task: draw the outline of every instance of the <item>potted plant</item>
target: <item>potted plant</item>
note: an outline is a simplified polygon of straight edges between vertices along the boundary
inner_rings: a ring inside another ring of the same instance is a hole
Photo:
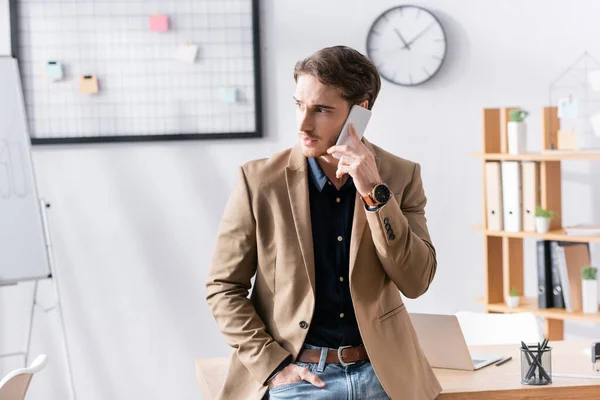
[[[582,268],[582,293],[583,313],[598,313],[598,295],[597,272],[597,268],[590,266]]]
[[[508,153],[514,155],[525,153],[526,143],[527,126],[524,119],[530,114],[522,109],[518,108],[509,111],[509,120],[507,126],[508,148]]]
[[[548,233],[550,225],[550,220],[556,216],[556,214],[554,211],[548,210],[543,209],[539,204],[536,208],[536,214],[535,212],[536,220],[536,233]]]
[[[509,292],[509,296],[506,297],[506,302],[509,308],[510,307],[517,307],[519,304],[520,296],[519,298],[519,293],[518,289],[514,288],[511,288]]]

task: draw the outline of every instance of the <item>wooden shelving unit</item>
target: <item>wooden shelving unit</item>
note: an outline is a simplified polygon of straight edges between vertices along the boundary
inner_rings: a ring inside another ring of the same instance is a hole
[[[534,153],[517,155],[513,155],[498,153],[477,153],[473,155],[476,157],[483,158],[488,161],[496,160],[497,161],[551,161],[574,160],[600,160],[600,151],[551,151],[553,152],[541,153]]]
[[[589,322],[600,323],[600,313],[594,314],[585,314],[581,312],[574,312],[570,313],[563,309],[557,309],[553,308],[545,309],[539,309],[537,305],[537,298],[527,297],[522,297],[519,307],[510,308],[504,302],[500,303],[492,303],[487,306],[488,310],[492,312],[506,313],[525,312],[532,312],[543,317],[558,320],[574,320],[584,322]],[[484,303],[484,298],[475,300],[479,303]]]
[[[600,236],[581,236],[567,235],[563,229],[551,230],[545,234],[541,234],[534,232],[515,232],[493,231],[488,231],[481,227],[475,227],[474,230],[484,231],[487,236],[517,238],[534,238],[540,240],[565,241],[566,242],[600,242]]]
[[[562,340],[564,336],[564,320],[570,320],[594,322],[600,323],[600,313],[592,314],[584,314],[580,312],[570,313],[563,309],[539,309],[537,299],[522,297],[522,304],[515,308],[508,308],[504,300],[510,288],[517,288],[523,294],[523,239],[528,238],[581,242],[600,242],[600,236],[569,236],[564,232],[562,224],[561,175],[561,160],[600,160],[600,151],[559,151],[551,150],[557,148],[557,133],[560,128],[556,107],[542,107],[542,151],[538,153],[515,155],[506,154],[508,147],[506,129],[510,108],[483,109],[483,153],[475,154],[482,161],[482,171],[485,171],[485,161],[539,161],[540,181],[540,203],[543,208],[556,211],[557,216],[551,220],[550,232],[543,234],[532,232],[492,232],[487,230],[487,215],[485,193],[487,175],[483,172],[483,199],[484,203],[483,226],[474,228],[484,233],[485,281],[485,297],[476,301],[485,305],[486,311],[502,313],[528,311],[545,318],[545,336],[551,340]]]

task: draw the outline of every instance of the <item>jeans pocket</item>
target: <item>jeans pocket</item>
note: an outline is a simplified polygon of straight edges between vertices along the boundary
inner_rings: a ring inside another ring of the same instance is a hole
[[[291,389],[292,389],[303,384],[310,384],[306,381],[302,380],[300,381],[294,382],[287,384],[275,386],[271,388],[269,388],[269,393],[276,393]]]
[[[316,363],[310,363],[297,361],[293,363],[300,367],[302,367],[308,369],[309,372],[314,373],[315,369],[316,369],[317,365]]]
[[[275,386],[269,389],[269,393],[275,393],[283,391],[299,386],[303,384],[311,384],[303,379],[299,381],[290,383],[282,385]],[[297,361],[293,364],[301,367],[306,368],[309,372],[314,373],[316,369],[317,365],[316,363],[309,363]]]

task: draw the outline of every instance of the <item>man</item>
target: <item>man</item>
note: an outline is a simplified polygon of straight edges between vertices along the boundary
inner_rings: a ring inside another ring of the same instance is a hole
[[[250,162],[241,167],[237,184],[226,207],[218,235],[207,287],[207,299],[220,329],[234,351],[225,384],[219,395],[221,399],[301,398],[316,399],[433,399],[441,392],[441,388],[421,349],[399,292],[410,298],[420,297],[428,288],[436,270],[436,255],[428,233],[424,211],[426,201],[418,164],[399,158],[356,136],[354,129],[350,128],[351,146],[334,146],[352,105],[356,104],[372,109],[380,88],[380,77],[374,65],[360,53],[347,47],[337,46],[323,49],[296,64],[294,72],[299,144],[269,158]],[[247,297],[253,276],[255,280],[251,297]],[[333,158],[332,153],[342,153],[341,159]]]

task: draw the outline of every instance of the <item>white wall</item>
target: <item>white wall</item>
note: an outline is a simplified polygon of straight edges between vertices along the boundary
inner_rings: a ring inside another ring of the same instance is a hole
[[[6,56],[11,55],[11,42],[9,10],[9,4],[8,0],[0,0],[0,56]]]
[[[300,2],[262,1],[264,88],[267,137],[260,140],[49,147],[35,149],[35,163],[41,194],[52,202],[51,222],[55,251],[64,297],[64,308],[78,398],[83,399],[189,399],[200,398],[194,375],[194,358],[225,355],[229,352],[205,304],[204,285],[216,230],[239,164],[258,157],[265,157],[295,141],[292,68],[295,62],[322,47],[342,43],[364,51],[366,31],[380,12],[399,3],[391,0],[329,2],[310,0]],[[415,1],[438,14],[449,35],[449,56],[439,76],[420,88],[403,88],[384,82],[368,132],[369,139],[395,153],[422,163],[430,231],[438,252],[439,271],[428,294],[407,304],[411,311],[452,313],[462,309],[482,310],[473,299],[483,295],[482,234],[470,229],[482,222],[482,195],[480,161],[469,156],[481,148],[481,108],[518,104],[531,111],[529,150],[539,150],[540,108],[547,103],[549,83],[586,50],[600,58],[598,14],[600,3],[593,1],[542,0],[464,1]],[[599,164],[565,162],[564,187],[565,223],[600,222],[600,197]],[[35,350],[51,353],[53,364],[31,384],[32,399],[66,399],[65,377],[55,314],[37,318],[40,330],[34,340]],[[9,289],[0,299],[1,308],[0,345],[19,344],[24,324],[12,303],[25,307],[29,286]],[[528,241],[526,273],[527,294],[535,295],[535,256]],[[568,325],[568,336],[600,337],[600,325]]]

